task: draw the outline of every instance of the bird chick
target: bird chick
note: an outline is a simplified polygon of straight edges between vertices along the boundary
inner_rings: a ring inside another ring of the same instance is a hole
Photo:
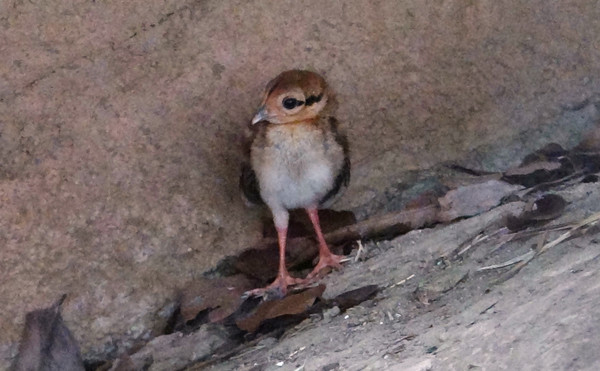
[[[331,203],[350,182],[350,162],[347,140],[338,130],[338,121],[333,117],[325,114],[330,98],[330,91],[323,77],[311,71],[291,70],[282,73],[267,84],[260,107],[252,121],[253,135],[250,148],[250,161],[242,166],[240,186],[247,200],[253,203],[264,203],[270,208],[278,235],[279,251],[279,265],[277,277],[274,282],[265,288],[253,290],[251,294],[263,294],[267,291],[276,291],[281,297],[286,294],[288,286],[311,282],[324,267],[340,268],[341,256],[332,254],[326,243],[319,223],[318,208]],[[288,210],[299,208],[305,209],[314,227],[319,244],[319,262],[305,280],[292,277],[288,272],[285,263],[285,251],[289,214]]]

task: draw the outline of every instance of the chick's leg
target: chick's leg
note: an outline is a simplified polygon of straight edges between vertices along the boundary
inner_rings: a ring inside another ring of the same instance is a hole
[[[252,295],[263,296],[266,292],[273,293],[280,297],[284,297],[286,295],[288,286],[303,283],[304,280],[292,277],[287,270],[285,262],[285,257],[288,221],[289,215],[287,211],[283,210],[278,212],[273,212],[275,224],[278,236],[279,252],[279,264],[277,277],[271,284],[266,287],[253,290],[249,292]]]
[[[329,267],[336,269],[341,269],[341,261],[343,256],[332,254],[328,247],[321,230],[317,208],[310,208],[306,209],[317,235],[319,246],[319,261],[311,273],[307,277],[307,279],[312,279],[318,276],[319,272],[324,268]]]

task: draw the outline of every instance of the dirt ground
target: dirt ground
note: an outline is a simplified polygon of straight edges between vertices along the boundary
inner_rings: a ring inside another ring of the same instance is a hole
[[[475,272],[477,268],[500,263],[522,255],[539,243],[543,235],[546,242],[554,240],[565,231],[548,232],[500,245],[499,234],[473,246],[458,259],[450,258],[457,249],[463,249],[479,235],[488,236],[499,228],[505,215],[518,213],[524,203],[512,202],[485,213],[450,225],[414,231],[393,240],[367,244],[361,261],[348,263],[343,271],[330,274],[324,281],[327,287],[324,297],[332,297],[346,290],[370,284],[386,287],[374,298],[337,315],[335,311],[311,317],[285,333],[280,339],[268,338],[224,362],[194,369],[227,370],[532,370],[598,370],[600,366],[597,350],[600,344],[600,240],[596,229],[558,244],[536,257],[513,277],[505,276],[510,267]],[[564,215],[550,224],[577,223],[600,209],[600,194],[597,183],[574,185],[559,192],[569,203]]]

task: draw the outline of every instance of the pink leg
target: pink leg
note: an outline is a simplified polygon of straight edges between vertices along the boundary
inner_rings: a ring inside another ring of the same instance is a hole
[[[275,292],[279,297],[283,297],[286,295],[288,286],[303,283],[304,280],[292,277],[287,270],[285,263],[285,253],[287,233],[287,227],[283,228],[277,228],[279,247],[279,267],[277,277],[271,284],[264,288],[255,289],[248,292],[251,295],[263,296],[267,292]]]
[[[340,263],[343,257],[332,253],[329,249],[322,233],[319,220],[318,211],[316,208],[310,208],[306,210],[310,218],[318,238],[319,244],[319,261],[312,272],[307,277],[308,280],[313,279],[318,276],[319,272],[324,268],[329,267],[336,269],[341,269],[341,265]]]

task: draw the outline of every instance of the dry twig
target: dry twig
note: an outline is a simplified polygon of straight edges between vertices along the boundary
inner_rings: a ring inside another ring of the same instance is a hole
[[[389,286],[389,288],[392,288],[401,285],[405,283],[409,280],[415,277],[415,274],[411,274],[410,276],[404,279]]]
[[[546,243],[547,234],[550,230],[546,230],[541,237],[536,249],[529,252],[528,253],[504,263],[499,264],[495,267],[493,266],[481,268],[477,271],[486,270],[482,268],[492,269],[515,264],[512,268],[501,277],[493,282],[496,284],[503,282],[512,277],[522,269],[526,265],[537,256],[575,235],[575,233],[584,227],[589,227],[596,224],[600,219],[600,211],[579,222],[571,226],[569,230],[550,242]]]
[[[476,270],[478,272],[489,270],[497,269],[507,267],[513,265],[522,261],[529,261],[535,254],[535,250],[531,250],[526,253],[520,256],[514,258],[502,263],[481,267]]]
[[[387,231],[397,229],[397,235],[432,224],[439,222],[439,205],[431,205],[425,207],[403,210],[361,221],[351,225],[345,226],[324,234],[325,239],[329,244],[336,245],[351,240],[359,240],[372,239],[383,234]],[[257,247],[258,248],[277,243],[277,238],[264,238]],[[312,237],[296,237],[290,239],[290,244],[293,239],[300,246],[303,241],[312,240]]]
[[[358,248],[354,261],[355,262],[357,262],[359,259],[361,254],[364,250],[364,247],[361,240],[357,240]]]
[[[574,235],[574,233],[583,227],[591,226],[597,223],[600,219],[600,212],[599,212],[592,215],[573,226],[570,230],[563,234],[553,241],[546,244],[541,247],[538,252],[538,255],[542,253],[550,248],[555,246]]]
[[[459,257],[466,253],[468,251],[473,247],[496,236],[496,235],[501,234],[507,231],[507,227],[502,227],[493,232],[489,234],[483,234],[483,232],[474,237],[473,240],[464,247],[459,251],[456,254],[456,256]]]

